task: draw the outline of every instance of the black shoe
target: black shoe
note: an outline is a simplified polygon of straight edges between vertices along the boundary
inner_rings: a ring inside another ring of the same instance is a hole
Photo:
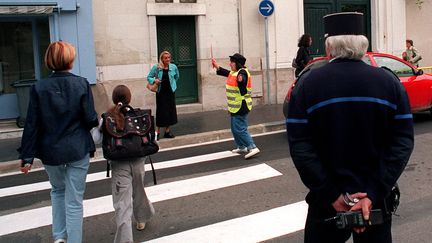
[[[159,134],[156,134],[156,141],[159,141]]]
[[[165,138],[174,138],[175,136],[170,132],[165,132],[164,137]]]

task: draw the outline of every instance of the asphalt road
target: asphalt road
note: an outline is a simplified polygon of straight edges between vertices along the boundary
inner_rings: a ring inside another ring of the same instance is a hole
[[[303,228],[295,228],[304,223],[302,200],[308,191],[301,182],[289,155],[285,133],[276,133],[270,135],[255,137],[255,142],[263,152],[257,157],[247,161],[239,156],[233,156],[228,152],[232,147],[232,141],[166,151],[159,153],[152,158],[161,165],[168,161],[179,165],[157,170],[158,185],[153,185],[151,173],[146,174],[147,192],[154,203],[156,214],[143,232],[134,231],[135,241],[174,242],[303,242]],[[432,160],[432,119],[427,115],[416,117],[416,143],[415,150],[408,165],[399,182],[402,193],[401,204],[394,220],[393,234],[395,242],[430,242],[432,218],[432,190],[431,186]],[[27,213],[50,205],[49,196],[49,189],[43,187],[37,190],[31,188],[28,192],[7,196],[4,191],[13,187],[13,191],[21,189],[20,185],[47,181],[45,171],[37,171],[27,175],[0,176],[0,223],[5,223],[0,230],[0,242],[51,242],[51,229],[50,225],[23,229],[31,220]],[[96,215],[84,218],[84,242],[112,242],[115,231],[112,211],[97,213],[105,204],[110,205],[110,179],[102,179],[87,183],[85,200],[106,200],[96,206],[85,207]],[[105,162],[98,162],[91,165],[89,175],[105,171]],[[181,164],[200,159],[194,156],[207,155],[202,161],[190,164]],[[171,195],[184,190],[189,191],[179,195]],[[39,221],[50,215],[40,215]],[[278,214],[284,217],[283,221],[278,220]]]

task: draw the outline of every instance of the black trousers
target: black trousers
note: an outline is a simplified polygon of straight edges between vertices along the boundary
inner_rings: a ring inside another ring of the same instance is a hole
[[[331,205],[327,206],[317,205],[319,206],[313,206],[309,205],[308,214],[306,221],[304,239],[304,243],[342,243],[347,241],[352,235],[354,243],[392,243],[391,226],[391,216],[385,217],[384,223],[380,225],[369,226],[363,233],[358,234],[351,230],[342,230],[337,228],[334,220],[326,221],[324,220],[335,216],[336,212]]]

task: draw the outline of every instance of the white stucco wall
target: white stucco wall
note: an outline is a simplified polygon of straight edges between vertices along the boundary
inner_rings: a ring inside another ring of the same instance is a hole
[[[124,1],[110,0],[93,0],[94,22],[98,81],[108,95],[116,84],[125,82],[133,88],[135,105],[154,105],[154,95],[146,91],[144,85],[149,68],[156,62],[158,57],[157,48],[156,16],[165,15],[196,15],[197,57],[200,110],[207,110],[225,108],[224,78],[217,76],[211,66],[211,48],[214,57],[220,65],[228,68],[229,61],[228,56],[240,51],[247,59],[247,65],[252,74],[254,103],[267,103],[267,82],[262,70],[266,68],[264,18],[258,12],[259,0],[198,0],[196,4],[173,3],[169,4],[160,4],[153,1],[128,0],[126,5]],[[303,31],[303,12],[302,1],[296,1],[292,4],[288,4],[283,0],[275,0],[276,12],[268,18],[269,28],[270,86],[270,95],[272,103],[282,102],[289,85],[293,80],[291,61],[296,52],[296,41]]]
[[[94,33],[96,52],[98,85],[106,94],[110,94],[112,87],[119,83],[126,83],[132,87],[135,105],[154,106],[154,95],[145,89],[146,76],[150,67],[158,61],[157,46],[156,16],[167,15],[195,15],[196,27],[198,86],[198,103],[193,106],[197,111],[225,108],[224,78],[216,75],[211,66],[211,48],[213,52],[213,56],[221,66],[228,68],[229,56],[236,52],[242,53],[247,59],[247,65],[252,75],[254,103],[282,103],[287,90],[294,78],[291,60],[296,55],[298,39],[304,32],[303,0],[273,0],[275,11],[268,19],[270,79],[269,86],[266,79],[265,25],[264,17],[259,14],[258,7],[261,0],[197,0],[197,3],[189,4],[181,3],[177,0],[172,3],[157,3],[153,0],[129,0],[125,1],[111,0],[93,0],[94,18]],[[412,6],[404,2],[412,0],[371,0],[372,50],[398,55],[404,50],[406,34],[405,6],[411,11]],[[430,0],[426,0],[425,8],[421,13],[425,15],[430,6]],[[415,46],[420,47],[428,40],[425,38]],[[427,34],[426,25],[422,32]],[[409,13],[408,19],[414,15]],[[266,89],[270,86],[270,92]]]
[[[404,51],[405,47],[406,20],[405,13],[405,0],[371,0],[371,16],[372,38],[372,51],[382,52],[399,56]]]
[[[432,28],[432,20],[431,16],[432,10],[432,0],[423,0],[423,3],[420,8],[415,4],[415,0],[406,0],[406,17],[407,21],[406,30],[406,35],[407,39],[412,39],[414,43],[414,46],[418,49],[422,56],[422,60],[420,62],[420,66],[432,66],[432,48],[430,48],[432,41],[432,36],[431,32]]]
[[[149,69],[151,53],[149,42],[149,20],[146,15],[146,1],[136,0],[128,0],[126,5],[125,1],[109,0],[93,0],[93,13],[94,35],[96,54],[96,70],[97,84],[93,89],[95,97],[96,108],[99,114],[111,105],[111,94],[114,87],[120,83],[128,85],[133,92],[132,103],[133,106],[143,107],[144,104],[154,107],[154,100],[150,95],[143,92],[145,89],[144,79]]]

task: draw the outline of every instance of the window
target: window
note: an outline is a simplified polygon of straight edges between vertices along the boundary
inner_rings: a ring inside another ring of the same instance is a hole
[[[384,66],[392,70],[397,76],[401,77],[405,77],[414,75],[414,72],[412,68],[406,64],[398,60],[389,57],[381,56],[374,56],[375,61],[379,67],[380,67]]]
[[[39,79],[47,75],[49,72],[45,67],[43,63],[44,53],[50,41],[49,27],[48,18],[32,19],[5,19],[0,21],[0,93],[15,93],[15,89],[11,85],[16,81],[26,79]]]
[[[365,55],[362,59],[363,62],[369,65],[372,65],[371,61],[368,55]]]

